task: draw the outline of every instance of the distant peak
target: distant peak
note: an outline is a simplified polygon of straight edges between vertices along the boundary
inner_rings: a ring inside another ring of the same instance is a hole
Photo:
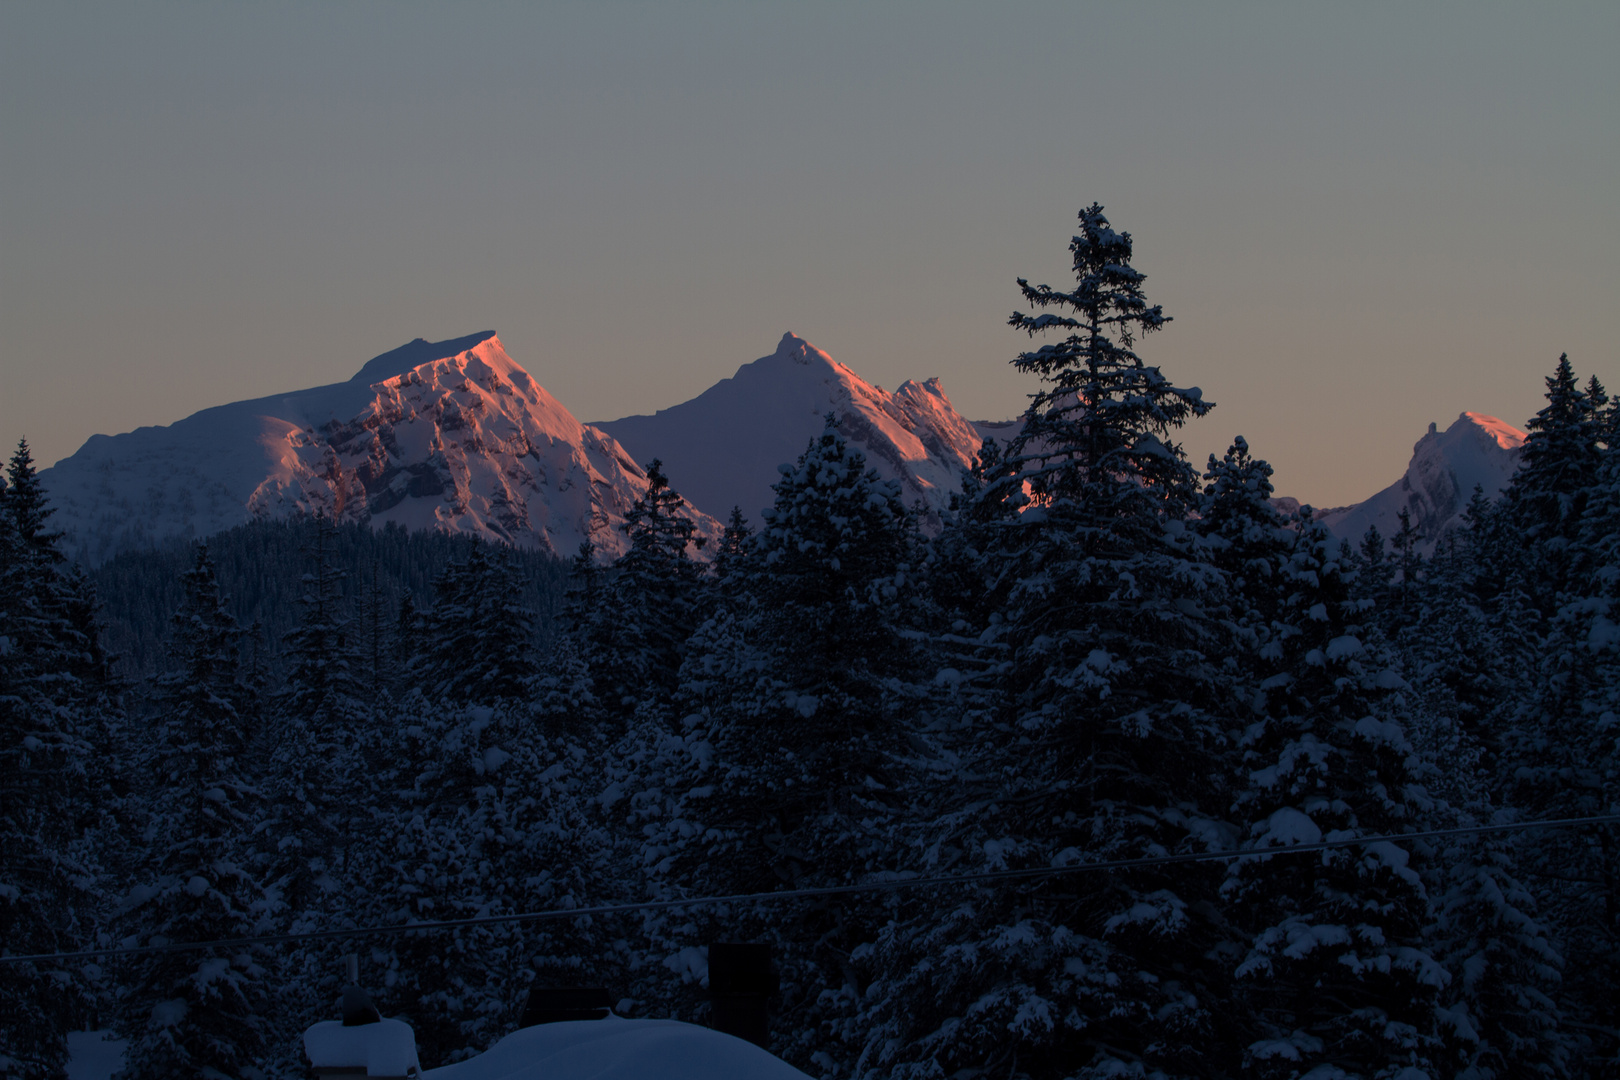
[[[802,366],[821,366],[853,376],[847,368],[833,359],[830,355],[810,342],[791,332],[785,332],[782,337],[775,352],[770,356],[762,358],[762,361],[790,362]],[[766,364],[767,369],[774,365]]]
[[[805,364],[809,362],[809,354],[815,349],[808,342],[789,331],[783,334],[775,353],[776,357],[793,360],[798,363]]]
[[[491,330],[437,342],[430,342],[420,338],[369,360],[350,381],[367,385],[381,382],[427,363],[462,353],[495,337],[497,332]]]

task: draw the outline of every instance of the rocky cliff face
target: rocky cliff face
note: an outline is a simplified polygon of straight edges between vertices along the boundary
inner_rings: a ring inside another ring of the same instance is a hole
[[[845,435],[883,476],[900,482],[906,505],[921,502],[932,521],[960,488],[962,472],[970,467],[984,437],[954,409],[938,379],[906,382],[892,393],[873,385],[808,342],[788,332],[772,354],[744,366],[697,397],[650,416],[632,416],[596,424],[643,462],[658,456],[664,463],[673,487],[708,514],[724,519],[735,505],[754,522],[775,497],[771,487],[779,478],[778,465],[793,462],[822,430],[826,413],[835,414]]]
[[[1429,432],[1415,444],[1413,457],[1403,478],[1360,504],[1320,511],[1317,516],[1338,536],[1357,544],[1373,525],[1388,540],[1399,528],[1398,513],[1405,508],[1422,539],[1421,550],[1427,555],[1446,532],[1458,526],[1476,484],[1492,499],[1504,489],[1517,467],[1525,433],[1494,417],[1466,411],[1442,433],[1431,423]]]
[[[580,423],[507,354],[494,332],[438,343],[418,341],[375,358],[348,382],[205,410],[172,425],[92,438],[75,454],[40,475],[58,511],[52,523],[69,533],[69,551],[93,565],[124,549],[207,535],[254,518],[324,513],[336,519],[467,533],[568,556],[588,539],[609,557],[624,549],[623,515],[647,486],[644,470],[610,435]],[[703,533],[717,533],[718,524],[695,513]]]

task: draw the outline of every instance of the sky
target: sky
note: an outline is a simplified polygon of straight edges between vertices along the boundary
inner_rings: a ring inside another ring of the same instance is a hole
[[[1148,297],[1174,319],[1138,349],[1178,385],[1199,385],[1218,408],[1180,435],[1195,463],[1241,435],[1276,467],[1277,491],[1326,507],[1361,500],[1398,478],[1426,426],[1477,410],[1524,426],[1559,355],[1620,389],[1615,312],[1620,305],[1620,5],[1185,3],[601,3],[0,3],[0,443],[27,437],[41,465],[73,453],[88,436],[171,422],[209,405],[348,379],[368,358],[411,340],[497,330],[511,355],[585,422],[649,412],[689,399],[795,332],[884,387],[937,375],[961,413],[978,420],[1016,416],[1036,387],[1008,363],[1028,343],[1006,325],[1020,301],[1015,279],[1065,284],[1077,211],[1095,201],[1133,238]]]

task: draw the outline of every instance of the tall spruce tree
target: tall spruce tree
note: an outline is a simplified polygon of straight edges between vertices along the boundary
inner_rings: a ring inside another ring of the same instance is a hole
[[[258,823],[264,880],[279,928],[292,933],[329,928],[332,915],[346,906],[366,813],[355,794],[363,778],[364,761],[359,741],[369,710],[359,672],[357,643],[349,602],[341,586],[347,574],[335,562],[336,530],[330,520],[318,514],[305,525],[309,534],[298,624],[283,637],[286,678],[271,702],[270,719],[260,734],[259,749],[266,757],[264,786],[269,803]],[[280,1026],[291,1030],[319,1001],[321,983],[335,967],[336,943],[320,942],[283,949],[276,958],[277,995],[274,1004]]]
[[[86,816],[87,778],[92,748],[85,736],[95,724],[90,709],[98,697],[86,670],[96,648],[92,631],[75,618],[75,606],[90,602],[61,570],[60,536],[46,526],[52,510],[36,474],[28,444],[23,440],[11,458],[0,494],[0,949],[14,955],[66,951],[87,937],[96,914],[96,898],[88,887],[94,871],[73,856]],[[26,1078],[59,1076],[65,1053],[64,1036],[88,1008],[84,983],[78,973],[50,963],[9,963],[0,982],[0,1074]]]
[[[226,610],[206,546],[199,546],[193,567],[182,576],[183,601],[171,621],[170,654],[175,668],[155,681],[156,722],[152,728],[148,764],[149,845],[123,922],[145,945],[249,937],[268,926],[262,892],[252,867],[252,827],[260,795],[248,776],[246,706],[251,696],[240,671],[240,627]],[[131,962],[126,977],[131,992],[120,1002],[124,1030],[132,1037],[124,1076],[240,1076],[250,1074],[267,1045],[270,977],[254,948],[240,947],[146,955]]]
[[[1594,379],[1582,390],[1566,355],[1546,381],[1546,404],[1530,422],[1520,470],[1513,476],[1493,520],[1491,557],[1499,564],[1492,575],[1500,583],[1492,604],[1493,623],[1516,671],[1523,672],[1486,718],[1487,735],[1496,748],[1496,781],[1511,812],[1525,818],[1576,816],[1620,811],[1620,753],[1615,746],[1615,645],[1611,572],[1605,571],[1612,492],[1612,421],[1605,391]],[[1519,865],[1539,885],[1554,944],[1566,961],[1559,1002],[1589,1042],[1576,1057],[1576,1067],[1597,1074],[1620,1050],[1620,1013],[1611,994],[1613,969],[1620,963],[1620,831],[1605,827],[1522,839],[1515,847]]]
[[[1256,853],[1231,865],[1223,890],[1228,920],[1246,939],[1246,954],[1233,971],[1241,987],[1235,1032],[1243,1047],[1245,1075],[1297,1077],[1322,1068],[1324,1076],[1369,1077],[1391,1075],[1399,1068],[1430,1070],[1441,1050],[1435,1010],[1450,975],[1426,947],[1429,903],[1422,876],[1425,848],[1388,841],[1304,858],[1270,854],[1293,845],[1335,838],[1416,831],[1432,804],[1404,728],[1403,681],[1370,620],[1371,603],[1356,600],[1333,537],[1307,514],[1300,521],[1293,554],[1278,587],[1283,601],[1262,655],[1272,674],[1257,686],[1249,725],[1243,734],[1235,806],[1245,849]]]
[[[642,856],[656,891],[757,891],[857,881],[896,867],[895,835],[904,809],[900,779],[918,658],[905,630],[915,585],[916,529],[894,482],[883,480],[828,416],[826,428],[782,474],[759,532],[727,558],[724,598],[689,640],[676,703],[684,718],[673,736],[646,724],[635,733],[649,760],[633,809],[648,825]],[[776,944],[785,1008],[800,1019],[776,1049],[802,1063],[824,1051],[808,1034],[846,1011],[862,983],[848,955],[875,930],[883,908],[863,898],[835,898],[794,907],[739,910],[726,930],[703,922],[656,920],[647,929],[670,951],[701,944],[703,934],[746,935]],[[742,540],[736,520],[729,535]]]
[[[916,663],[900,631],[916,539],[914,525],[899,499],[898,487],[867,466],[864,455],[844,439],[831,415],[825,428],[793,466],[785,466],[744,570],[747,601],[731,622],[710,627],[701,637],[717,648],[695,658],[685,671],[684,700],[695,707],[708,702],[718,708],[710,735],[731,771],[731,781],[706,804],[748,839],[738,868],[754,866],[729,882],[756,887],[802,879],[842,881],[870,866],[848,842],[848,825],[829,825],[829,821],[891,814],[892,754],[902,732],[897,711]],[[757,660],[712,681],[715,662],[729,650],[722,642],[728,629]]]
[[[648,488],[625,515],[624,529],[630,546],[614,563],[603,593],[597,627],[603,647],[597,672],[599,698],[629,713],[641,700],[667,698],[674,690],[686,642],[697,625],[705,581],[704,567],[693,558],[704,544],[691,517],[683,513],[686,503],[670,484],[657,458],[647,466]]]
[[[1220,460],[1210,454],[1203,497],[1199,505],[1197,529],[1207,545],[1212,563],[1226,574],[1231,619],[1244,631],[1247,646],[1238,650],[1237,661],[1257,653],[1278,610],[1282,595],[1279,586],[1293,547],[1293,533],[1286,518],[1273,505],[1272,465],[1253,456],[1246,440],[1239,435]]]
[[[1223,753],[1224,731],[1211,709],[1221,700],[1222,679],[1212,656],[1223,649],[1225,629],[1209,612],[1224,586],[1186,522],[1196,503],[1198,476],[1170,435],[1211,407],[1197,389],[1177,387],[1135,353],[1137,341],[1169,320],[1145,298],[1130,235],[1114,230],[1097,204],[1080,212],[1081,233],[1070,244],[1076,285],[1064,290],[1018,282],[1037,314],[1014,312],[1010,324],[1031,336],[1057,330],[1064,339],[1019,354],[1013,366],[1042,380],[1007,451],[986,461],[984,484],[964,513],[981,535],[991,613],[979,636],[1003,649],[999,706],[962,740],[963,775],[954,780],[955,808],[934,841],[937,858],[963,870],[1031,866],[1204,848],[1222,841],[1211,763]],[[971,1070],[1039,1076],[1105,1076],[1141,1069],[1166,1075],[1206,1075],[1216,1070],[1210,1017],[1220,993],[1209,984],[1213,874],[1182,869],[1175,873],[1108,874],[974,891],[942,919],[926,911],[887,932],[872,954],[883,986],[869,1015],[878,1028],[868,1060],[906,1076]]]

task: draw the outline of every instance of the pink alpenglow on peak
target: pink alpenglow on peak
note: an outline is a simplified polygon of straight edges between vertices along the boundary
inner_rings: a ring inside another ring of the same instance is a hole
[[[1516,451],[1522,447],[1526,438],[1526,433],[1495,417],[1480,413],[1465,412],[1459,417],[1459,421],[1466,420],[1493,438],[1501,449],[1507,451]],[[1431,423],[1431,432],[1435,430],[1435,425]]]
[[[207,409],[171,425],[91,438],[76,454],[41,473],[74,556],[94,565],[125,549],[151,546],[172,537],[203,537],[252,519],[323,513],[337,520],[469,534],[568,556],[588,539],[608,558],[625,548],[624,516],[647,486],[644,467],[606,433],[582,424],[509,355],[493,332],[433,344],[420,339],[376,358],[345,382]],[[719,524],[694,512],[701,535],[718,535]]]
[[[1416,444],[1407,472],[1400,480],[1360,504],[1320,511],[1317,516],[1336,536],[1358,544],[1370,527],[1376,527],[1387,541],[1399,528],[1399,514],[1404,508],[1420,536],[1421,553],[1430,554],[1443,535],[1462,524],[1464,513],[1476,485],[1491,499],[1500,494],[1517,468],[1526,433],[1497,418],[1482,413],[1464,412],[1443,433],[1435,423]]]
[[[637,460],[662,459],[673,486],[705,513],[724,519],[734,505],[756,523],[761,509],[772,504],[778,464],[794,462],[823,428],[827,413],[837,416],[844,435],[884,477],[900,481],[906,504],[920,502],[935,525],[983,442],[980,432],[954,409],[938,379],[905,382],[893,394],[871,383],[806,340],[786,332],[773,353],[743,366],[693,399],[654,414],[631,416],[594,425],[624,445]]]

